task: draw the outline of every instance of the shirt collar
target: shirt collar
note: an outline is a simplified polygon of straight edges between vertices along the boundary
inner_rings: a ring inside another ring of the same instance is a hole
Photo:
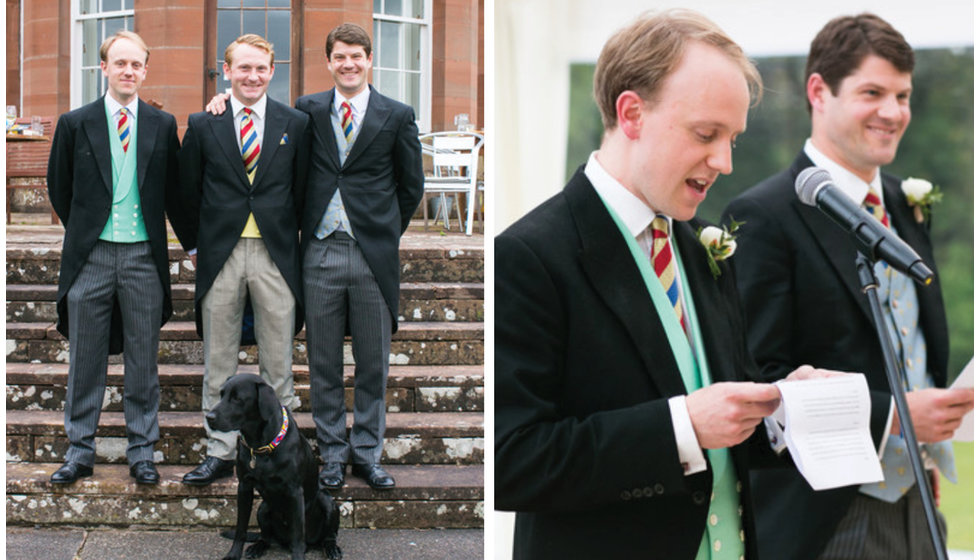
[[[830,174],[835,185],[839,188],[853,201],[858,205],[862,204],[869,191],[874,192],[880,199],[882,194],[882,186],[880,168],[875,171],[875,175],[870,184],[865,181],[824,154],[813,144],[812,140],[808,138],[804,146],[805,153],[815,165],[824,169]]]
[[[267,104],[267,95],[264,93],[260,99],[249,107],[257,118],[264,121],[264,116]],[[240,118],[241,109],[247,107],[233,96],[230,97],[233,114],[236,118]]]
[[[366,111],[370,95],[370,87],[365,87],[361,92],[349,99],[345,98],[339,91],[335,89],[334,102],[334,109],[338,115],[340,112],[340,107],[342,102],[346,100],[352,107],[352,111],[355,117],[363,115]]]
[[[104,96],[106,106],[110,115],[115,116],[124,106],[109,94]],[[137,119],[139,100],[138,96],[134,96],[132,101],[127,105],[125,107],[133,117]]]
[[[628,190],[605,170],[598,161],[596,156],[598,152],[594,151],[590,156],[584,170],[585,175],[590,181],[599,195],[616,213],[623,222],[631,234],[636,237],[649,227],[656,215],[650,207]],[[672,228],[672,219],[666,216],[668,222]]]

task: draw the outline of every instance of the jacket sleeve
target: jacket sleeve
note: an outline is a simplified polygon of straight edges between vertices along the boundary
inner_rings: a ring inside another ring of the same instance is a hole
[[[73,162],[75,131],[67,116],[63,115],[59,118],[56,128],[49,157],[47,172],[47,183],[49,198],[53,208],[66,228],[69,220],[73,193],[73,175],[74,167]]]
[[[203,156],[198,132],[192,118],[188,118],[188,127],[178,154],[179,181],[180,179],[179,191],[182,204],[182,211],[187,228],[185,232],[186,239],[180,238],[183,247],[188,250],[197,248],[200,223],[201,192],[203,181]]]
[[[424,176],[422,164],[421,146],[418,136],[418,129],[415,123],[414,111],[410,110],[403,112],[403,119],[398,131],[393,154],[394,172],[399,209],[401,217],[401,233],[405,232],[422,198],[424,183]]]
[[[166,134],[167,154],[167,177],[165,187],[165,201],[167,217],[178,239],[185,250],[191,250],[196,245],[196,236],[197,220],[193,219],[193,201],[185,199],[181,190],[180,173],[178,157],[180,147],[177,132],[176,119],[170,116],[168,122]]]

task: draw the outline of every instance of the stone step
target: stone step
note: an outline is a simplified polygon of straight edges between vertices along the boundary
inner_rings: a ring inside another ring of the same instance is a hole
[[[390,366],[386,398],[387,412],[483,412],[484,380],[482,365],[464,366]],[[7,410],[64,410],[68,369],[68,364],[38,364],[9,362],[6,369]],[[203,374],[203,365],[161,365],[158,372],[161,391],[161,410],[174,411],[200,411]],[[107,388],[102,410],[115,412],[122,411],[123,365],[115,364],[108,367]],[[300,412],[309,412],[309,366],[297,365],[293,367],[295,387],[302,403]],[[353,404],[354,366],[346,366],[344,375],[347,410],[351,412]],[[240,372],[258,373],[258,365],[246,365],[239,368]]]
[[[234,477],[218,481],[207,487],[191,487],[178,482],[188,468],[182,466],[160,465],[161,483],[155,486],[137,486],[129,476],[126,465],[97,465],[93,475],[65,488],[55,487],[49,483],[50,474],[59,467],[58,463],[7,463],[6,467],[6,522],[8,526],[20,525],[123,526],[141,525],[158,529],[176,529],[189,526],[230,527],[235,525],[237,481]],[[410,466],[392,465],[387,467],[398,484],[394,489],[382,492],[373,490],[360,480],[348,474],[346,486],[332,494],[340,504],[343,528],[461,528],[482,527],[484,518],[483,465],[438,465]]]
[[[442,241],[434,234],[410,233],[403,237],[400,249],[401,282],[431,282],[482,283],[483,279],[484,252],[482,245],[482,236],[461,241],[456,236]],[[57,284],[61,253],[60,237],[49,239],[46,243],[12,240],[9,227],[6,252],[7,266],[7,284]],[[169,251],[171,282],[192,284],[194,280],[194,266],[179,245],[171,244]],[[42,228],[42,226],[16,226],[20,228]]]
[[[392,464],[481,464],[484,456],[483,414],[470,412],[434,413],[387,413],[385,440],[381,462]],[[62,462],[69,443],[64,433],[64,413],[59,411],[35,411],[9,410],[6,415],[7,461],[48,462]],[[156,446],[155,460],[162,464],[193,465],[203,460],[205,451],[205,435],[202,412],[177,412],[161,411],[159,415],[160,439]],[[123,412],[103,412],[100,417],[96,448],[98,463],[125,463],[126,434]],[[298,427],[315,447],[315,429],[311,413],[294,413]],[[347,419],[348,429],[353,419],[349,413]]]
[[[399,324],[399,331],[392,336],[390,360],[391,365],[475,365],[483,363],[484,340],[484,323],[408,322]],[[67,363],[69,358],[69,343],[55,328],[54,322],[8,322],[6,326],[7,342],[6,362]],[[158,364],[203,364],[203,344],[197,336],[194,323],[186,321],[170,321],[161,330]],[[305,328],[294,341],[294,364],[307,364]],[[257,364],[257,347],[243,347],[239,354],[239,364]],[[349,339],[344,345],[344,364],[354,364]],[[110,356],[110,363],[121,363],[121,356]]]
[[[484,303],[483,298],[484,285],[480,283],[460,283],[413,282],[401,284],[399,320],[407,322],[434,321],[465,322],[483,322]],[[42,285],[30,284],[8,284],[6,290],[7,297],[6,318],[7,322],[54,322],[58,319],[55,304],[57,293],[57,286],[53,284]],[[174,315],[171,320],[178,321],[194,321],[194,284],[174,284],[172,288]]]

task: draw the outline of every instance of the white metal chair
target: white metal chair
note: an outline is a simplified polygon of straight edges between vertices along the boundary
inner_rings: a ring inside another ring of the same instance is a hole
[[[458,199],[454,200],[461,231],[465,231],[466,235],[472,235],[474,210],[477,200],[477,176],[479,164],[479,153],[484,141],[483,136],[474,132],[448,131],[424,134],[419,137],[422,147],[425,172],[424,191],[422,200],[424,224],[426,231],[428,223],[428,198],[433,195],[439,195],[441,201],[439,210],[433,219],[438,220],[441,214],[447,230],[450,226],[449,206],[446,195],[466,194],[466,212],[465,227]]]

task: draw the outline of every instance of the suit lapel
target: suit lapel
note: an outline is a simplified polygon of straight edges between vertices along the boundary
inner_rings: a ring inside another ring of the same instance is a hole
[[[286,127],[289,118],[281,105],[268,97],[266,107],[265,124],[262,142],[260,146],[260,154],[254,179],[251,186],[253,191],[264,176],[267,169],[273,160]]]
[[[722,283],[732,281],[721,276],[714,278],[706,261],[707,257],[705,249],[698,239],[691,223],[674,221],[674,240],[678,254],[683,263],[694,309],[696,313],[702,341],[713,381],[725,381],[737,379],[733,358],[735,354],[732,342],[735,338],[731,332],[727,332],[731,327],[727,319],[727,312],[731,304],[722,293],[721,288]],[[720,264],[723,275],[732,273],[730,267]],[[734,290],[727,297],[738,297]]]
[[[564,190],[582,243],[581,265],[599,297],[606,303],[628,333],[651,378],[662,394],[669,396],[684,394],[685,388],[665,332],[636,263],[619,230],[595,190],[580,169]]]
[[[230,109],[217,116],[209,115],[209,124],[215,141],[228,160],[233,171],[243,184],[248,188],[250,183],[245,172],[244,165],[236,133],[234,121],[235,117]]]
[[[327,154],[327,158],[334,166],[334,170],[339,170],[341,166],[338,151],[338,149],[331,119],[331,114],[335,90],[331,89],[319,97],[313,98],[317,101],[323,101],[318,103],[312,103],[310,114],[317,135],[323,139],[323,144],[326,149]]]
[[[349,167],[353,161],[366,150],[367,146],[371,144],[392,110],[373,87],[369,86],[370,94],[368,105],[364,119],[357,134],[354,144],[344,163],[344,167]]]
[[[83,126],[88,137],[95,161],[106,189],[112,196],[112,176],[111,153],[109,145],[108,124],[106,117],[105,101],[103,97],[98,101],[91,103],[83,122]]]
[[[139,103],[139,110],[137,122],[137,133],[138,137],[137,146],[137,184],[140,191],[142,192],[145,176],[155,145],[159,123],[158,115],[151,113],[149,106],[141,100]]]

